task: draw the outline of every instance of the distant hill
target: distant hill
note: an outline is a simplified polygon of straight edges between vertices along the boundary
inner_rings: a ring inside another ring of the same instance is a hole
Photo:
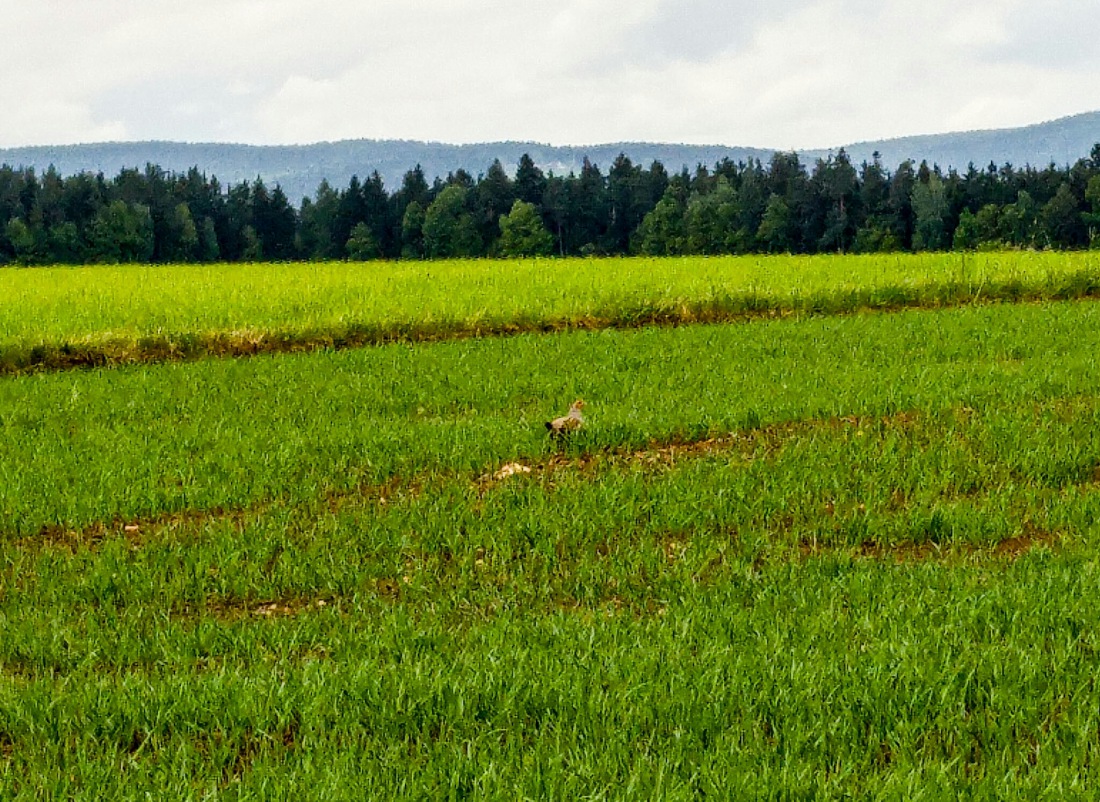
[[[631,143],[607,144],[588,147],[554,146],[531,142],[507,142],[461,145],[398,140],[349,140],[296,146],[264,146],[207,143],[195,144],[164,142],[109,143],[0,149],[0,163],[45,169],[52,164],[64,175],[87,171],[114,175],[124,167],[144,167],[148,162],[179,173],[197,165],[206,174],[216,176],[224,185],[262,177],[270,186],[278,182],[293,201],[314,193],[323,178],[338,188],[347,185],[352,175],[367,176],[377,169],[390,192],[400,187],[404,173],[420,163],[429,182],[461,168],[476,176],[484,172],[498,158],[511,174],[525,152],[543,169],[560,175],[579,170],[585,157],[605,169],[622,152],[644,165],[660,159],[671,171],[701,163],[710,165],[727,157],[736,160],[769,159],[773,151],[761,149]]]
[[[278,182],[293,202],[313,193],[323,178],[336,187],[346,186],[352,175],[366,176],[377,169],[389,190],[399,188],[404,172],[420,163],[429,181],[461,168],[476,176],[498,158],[511,173],[523,153],[528,153],[542,168],[560,174],[579,170],[585,156],[605,170],[619,153],[625,153],[635,162],[647,165],[659,159],[671,173],[700,164],[711,166],[725,157],[735,161],[770,158],[774,150],[760,148],[644,143],[617,143],[588,146],[554,146],[531,142],[507,142],[461,145],[398,140],[353,140],[294,146],[264,146],[207,143],[141,142],[29,147],[0,149],[0,163],[43,170],[52,164],[64,175],[87,171],[113,176],[123,167],[143,167],[149,162],[180,173],[194,166],[226,185],[260,177],[271,186]],[[907,158],[963,168],[971,162],[983,168],[991,162],[1024,165],[1070,164],[1089,154],[1092,146],[1100,141],[1100,111],[1020,128],[943,134],[858,143],[844,146],[856,164],[880,151],[884,164],[891,170]],[[802,151],[807,164],[838,149]]]
[[[1027,165],[1044,167],[1052,163],[1060,167],[1073,164],[1079,159],[1089,156],[1093,146],[1100,142],[1100,110],[1019,128],[988,130],[908,137],[844,146],[854,162],[868,161],[876,150],[880,152],[884,164],[892,168],[907,159],[963,169],[972,162],[980,168],[992,162],[999,166],[1008,163],[1021,167]]]

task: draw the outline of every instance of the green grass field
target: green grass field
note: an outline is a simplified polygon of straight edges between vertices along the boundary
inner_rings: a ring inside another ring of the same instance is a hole
[[[627,328],[650,323],[727,322],[761,317],[946,306],[1002,300],[1060,300],[1100,295],[1100,256],[1093,252],[1064,254],[1019,252],[988,254],[929,254],[873,256],[491,261],[408,263],[132,266],[0,270],[0,372],[192,358],[213,354],[236,355],[371,344],[396,340],[427,340],[572,328]]]
[[[1100,791],[1100,303],[1050,300],[685,326],[571,331],[5,376],[0,383],[0,799],[1093,799]],[[579,397],[587,399],[588,426],[562,446],[550,444],[541,423]],[[789,284],[851,264],[824,260],[767,261]],[[647,295],[612,261],[604,292]],[[650,263],[654,271],[687,271],[680,261]],[[489,262],[443,269],[490,270]]]

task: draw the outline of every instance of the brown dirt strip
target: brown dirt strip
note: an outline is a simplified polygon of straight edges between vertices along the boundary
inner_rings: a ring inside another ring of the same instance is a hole
[[[892,429],[910,429],[920,418],[920,413],[907,411],[883,416],[847,416],[786,422],[737,431],[719,436],[700,439],[674,439],[662,442],[655,441],[643,449],[586,453],[578,456],[554,455],[543,461],[530,463],[508,463],[493,473],[484,474],[477,479],[477,486],[482,493],[516,475],[549,475],[562,470],[574,470],[589,474],[601,468],[633,464],[649,467],[672,468],[681,460],[697,459],[715,454],[738,453],[747,458],[755,456],[766,458],[776,452],[793,436],[815,431],[860,430],[876,426]]]
[[[590,452],[577,455],[553,453],[538,461],[510,463],[470,479],[480,497],[516,477],[550,481],[557,472],[571,471],[592,475],[608,468],[632,465],[668,470],[682,462],[718,454],[738,454],[747,460],[770,459],[791,437],[816,431],[849,431],[856,433],[874,427],[896,430],[912,429],[921,419],[921,413],[907,411],[885,416],[850,416],[785,422],[703,439],[654,442],[642,449]],[[30,550],[53,549],[71,552],[97,548],[108,539],[123,538],[136,550],[148,540],[188,539],[200,536],[195,530],[205,524],[230,521],[242,531],[249,519],[261,515],[275,503],[267,499],[242,508],[179,511],[130,520],[116,519],[77,529],[52,526],[13,541],[17,548]],[[970,556],[987,556],[1014,559],[1040,546],[1056,547],[1063,536],[1031,526],[1021,535],[986,546],[959,544],[944,546],[932,542],[887,544],[868,542],[856,547],[804,542],[796,546],[801,559],[848,551],[856,558],[891,560],[901,563]],[[394,477],[385,483],[362,485],[352,490],[329,493],[322,502],[332,512],[366,503],[384,505],[423,493],[429,480],[424,477]],[[304,606],[296,600],[255,602],[257,610],[269,603],[265,615],[277,616]],[[379,586],[380,595],[394,597],[400,585],[396,581],[390,592]],[[958,408],[952,413],[969,416],[973,410]]]
[[[899,564],[954,560],[964,561],[969,558],[990,558],[998,560],[1013,561],[1039,548],[1057,549],[1066,541],[1066,534],[1038,528],[1031,524],[1026,524],[1021,534],[989,544],[958,543],[942,544],[930,541],[883,544],[869,540],[854,547],[817,544],[804,541],[798,545],[798,554],[803,560],[846,552],[854,558],[881,561],[891,560]]]
[[[580,318],[539,320],[523,318],[503,321],[438,321],[430,323],[352,324],[333,330],[185,332],[95,343],[71,342],[0,346],[0,375],[193,360],[211,357],[244,357],[256,355],[358,348],[397,342],[427,342],[559,332],[745,322],[783,318],[896,312],[911,309],[941,309],[975,304],[1048,302],[1100,298],[1100,277],[1089,270],[1032,285],[1013,279],[978,287],[952,283],[929,287],[885,287],[789,300],[744,293],[706,301],[686,301],[667,306],[649,306],[598,311]]]
[[[966,565],[976,562],[1011,563],[1038,549],[1059,550],[1068,538],[1063,534],[1028,525],[1020,535],[991,544],[953,544],[946,546],[931,542],[885,544],[866,542],[858,546],[800,543],[792,556],[803,562],[845,554],[855,560],[895,564],[899,566],[927,563]],[[330,610],[340,612],[343,606],[341,598],[329,595],[313,599],[296,596],[273,600],[235,599],[216,600],[205,609],[193,608],[176,612],[185,616],[209,615],[220,620],[274,620]],[[547,601],[548,608],[581,613],[615,614],[622,611],[641,616],[663,614],[664,610],[658,599],[650,597],[626,599],[609,586],[606,594],[583,602],[571,596],[555,595]],[[398,605],[404,599],[403,587],[410,582],[409,577],[377,578],[365,590],[372,591],[381,600]],[[711,584],[722,566],[708,564],[693,578],[696,583]],[[773,555],[761,554],[754,564],[754,571],[763,571],[767,565],[779,562]],[[671,564],[680,555],[666,553]],[[437,581],[445,583],[446,577],[436,577]]]
[[[244,508],[231,508],[217,507],[205,510],[187,510],[128,520],[117,517],[110,522],[97,522],[80,529],[72,529],[56,525],[44,526],[36,535],[20,538],[14,541],[20,547],[47,548],[74,553],[83,549],[95,549],[106,540],[119,537],[125,538],[133,548],[139,548],[152,533],[156,532],[159,540],[164,540],[165,532],[181,532],[192,526],[215,521],[233,521],[239,528],[244,526],[249,517],[260,513],[269,506],[270,502],[260,502]]]
[[[576,455],[555,453],[537,461],[508,463],[497,470],[474,477],[472,481],[480,496],[514,476],[548,477],[558,472],[570,470],[591,474],[603,468],[633,464],[649,467],[672,468],[680,461],[724,453],[739,453],[746,457],[766,458],[782,447],[787,439],[799,434],[815,431],[857,430],[872,426],[903,429],[913,426],[920,417],[915,411],[883,416],[849,416],[784,422],[702,439],[675,439],[661,442],[655,441],[643,449],[592,452]],[[44,527],[34,535],[13,539],[18,548],[31,549],[48,548],[71,551],[97,547],[107,539],[123,537],[136,549],[153,533],[180,532],[209,522],[232,521],[242,528],[249,518],[261,514],[275,504],[270,500],[261,500],[245,507],[178,511],[131,519],[116,518],[108,522],[97,522],[79,529],[53,525]],[[328,493],[323,502],[335,513],[344,507],[368,502],[387,504],[392,499],[420,495],[429,479],[423,476],[394,477],[383,483],[362,485],[351,490]]]
[[[295,718],[282,727],[270,732],[261,732],[247,726],[240,734],[226,734],[219,731],[203,732],[188,732],[181,737],[206,758],[216,754],[221,756],[222,763],[220,786],[226,788],[249,772],[255,762],[266,754],[284,755],[297,748],[300,737],[300,720]],[[115,744],[119,752],[127,755],[129,759],[159,760],[164,749],[177,749],[181,734],[170,732],[153,732],[143,729],[136,729]]]
[[[204,610],[189,610],[184,613],[198,614],[203,613],[223,620],[241,619],[245,618],[274,619],[296,616],[311,611],[321,611],[330,606],[338,608],[340,601],[331,596],[312,599],[306,599],[298,597],[289,597],[285,599],[254,600],[246,599],[231,599],[218,600]]]

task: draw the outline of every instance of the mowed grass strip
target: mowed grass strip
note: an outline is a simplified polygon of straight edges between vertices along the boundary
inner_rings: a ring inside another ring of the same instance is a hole
[[[194,265],[10,269],[0,273],[0,373],[303,350],[568,329],[630,328],[642,325],[729,321],[794,314],[825,314],[918,307],[938,307],[999,300],[1047,300],[1092,297],[1100,293],[1100,262],[1095,254],[1014,252],[991,254],[931,254],[875,256],[751,257],[574,260],[458,261],[423,263]]]
[[[790,421],[942,410],[957,406],[1018,405],[1094,392],[1100,372],[1094,357],[1100,342],[1100,308],[1090,303],[1065,303],[774,322],[751,327],[708,326],[465,341],[417,347],[393,345],[378,349],[20,377],[0,382],[0,530],[10,536],[198,510],[235,509],[272,500],[304,501],[432,472],[482,475],[508,462],[545,459],[551,448],[542,423],[578,396],[589,401],[590,425],[571,447],[582,451],[635,450],[656,442],[685,442]]]
[[[1058,789],[1084,793],[1095,781],[1100,693],[1094,680],[1100,655],[1100,496],[1074,444],[1093,425],[1100,398],[1053,402],[1038,409],[953,410],[934,418],[821,427],[751,451],[693,456],[673,463],[614,460],[509,477],[487,486],[442,476],[418,492],[350,502],[333,511],[324,503],[275,506],[255,516],[178,522],[108,537],[94,549],[60,550],[30,541],[0,543],[0,745],[0,786],[11,797],[185,798],[206,794],[243,798],[468,797],[595,798],[781,798],[811,791],[816,798],[971,795],[1002,799],[1029,798]],[[1029,535],[1040,522],[1052,536],[1011,554],[997,545]]]

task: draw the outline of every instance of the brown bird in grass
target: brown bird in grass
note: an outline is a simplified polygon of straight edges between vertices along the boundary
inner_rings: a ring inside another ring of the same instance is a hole
[[[584,425],[585,421],[581,411],[585,404],[584,400],[578,399],[571,405],[568,413],[551,421],[546,422],[546,427],[552,437],[559,438],[578,430]]]

